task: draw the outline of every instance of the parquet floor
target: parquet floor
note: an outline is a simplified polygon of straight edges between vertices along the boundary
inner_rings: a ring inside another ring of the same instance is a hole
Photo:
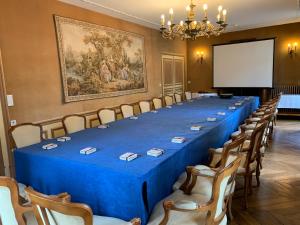
[[[275,129],[272,143],[265,155],[263,163],[263,168],[261,176],[261,185],[259,188],[253,187],[253,193],[249,198],[249,207],[247,211],[243,210],[241,201],[244,199],[238,197],[239,193],[234,197],[233,208],[234,219],[229,225],[300,225],[300,121],[278,121],[277,125]],[[256,185],[254,178],[252,183]],[[241,185],[242,185],[242,182],[237,182]]]

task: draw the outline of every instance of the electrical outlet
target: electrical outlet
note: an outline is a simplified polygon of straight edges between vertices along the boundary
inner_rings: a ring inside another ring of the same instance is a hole
[[[17,121],[15,120],[11,120],[10,122],[11,126],[16,126],[17,125]]]

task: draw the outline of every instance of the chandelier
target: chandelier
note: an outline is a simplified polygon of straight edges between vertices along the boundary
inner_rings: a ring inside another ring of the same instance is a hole
[[[182,19],[179,24],[174,24],[174,12],[172,8],[169,11],[169,19],[165,25],[165,16],[163,13],[161,16],[161,26],[160,31],[163,38],[171,40],[175,39],[177,36],[183,40],[195,40],[200,37],[204,37],[217,36],[224,32],[227,25],[226,22],[227,10],[220,6],[218,7],[218,11],[216,25],[213,25],[208,19],[208,13],[207,15],[208,5],[206,4],[203,5],[203,19],[199,21],[196,20],[196,14],[195,9],[196,5],[193,2],[193,0],[191,0],[190,5],[186,6],[186,10],[187,16],[184,22]]]

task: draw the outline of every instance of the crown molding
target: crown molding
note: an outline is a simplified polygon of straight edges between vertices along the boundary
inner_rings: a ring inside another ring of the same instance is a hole
[[[160,26],[160,24],[128,13],[118,10],[115,9],[90,0],[58,0],[60,1],[69,4],[73,5],[90,10],[96,12],[117,18],[137,24],[157,30],[159,30]],[[227,27],[225,33],[240,31],[265,27],[281,25],[292,23],[300,22],[300,15],[298,12],[298,16],[289,19],[264,23],[255,24],[251,25],[237,26],[232,25]]]
[[[108,7],[90,0],[58,0],[60,1],[69,4],[73,5],[103,14],[114,17],[124,20],[154,29],[158,29],[160,26],[160,24],[151,21],[125,12]]]

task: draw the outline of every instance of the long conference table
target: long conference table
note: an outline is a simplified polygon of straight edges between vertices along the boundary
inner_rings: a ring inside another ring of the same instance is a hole
[[[92,209],[94,214],[115,217],[126,220],[138,217],[142,219],[142,224],[146,224],[152,210],[157,202],[172,193],[172,186],[180,174],[184,171],[186,166],[208,162],[208,147],[219,147],[230,138],[230,134],[237,129],[241,122],[249,116],[259,105],[259,97],[252,97],[248,99],[244,97],[234,97],[230,99],[220,99],[215,97],[194,100],[193,102],[185,102],[181,105],[175,105],[171,108],[162,108],[156,113],[150,112],[139,115],[137,120],[125,119],[111,123],[108,129],[91,128],[70,135],[71,140],[66,142],[59,142],[55,139],[46,140],[41,143],[14,150],[16,170],[16,179],[20,182],[31,186],[37,191],[47,194],[56,194],[62,192],[68,192],[72,197],[72,202],[87,203]],[[120,160],[118,156],[127,152],[134,152],[140,155],[137,159],[128,162]],[[148,156],[147,151],[153,147],[164,149],[165,153],[159,157]],[[88,146],[97,148],[97,152],[89,155],[83,155],[78,152]],[[58,148],[43,151],[42,146],[48,143],[58,143]],[[171,139],[176,136],[186,137],[186,142],[180,144],[171,142]],[[200,125],[204,127],[199,131],[193,131],[189,128],[193,125]],[[236,106],[236,110],[229,110],[229,106],[234,106],[237,101],[243,101],[242,106]],[[207,122],[208,116],[217,118],[216,122]],[[225,112],[227,115],[218,115],[218,112]]]

